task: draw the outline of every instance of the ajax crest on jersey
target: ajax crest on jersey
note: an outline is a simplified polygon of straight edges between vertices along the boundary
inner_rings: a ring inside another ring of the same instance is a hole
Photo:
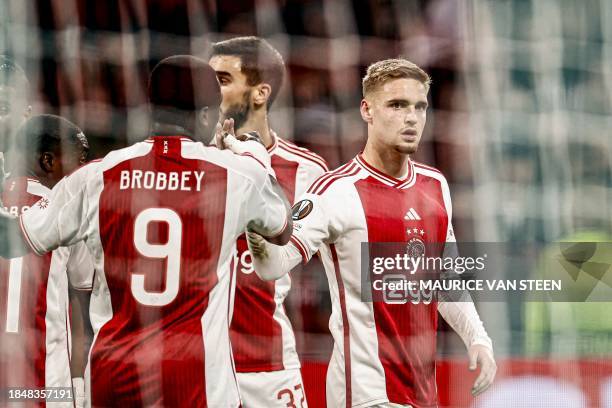
[[[425,234],[425,230],[418,228],[408,228],[406,231],[408,239],[407,240],[407,245],[406,252],[408,256],[416,258],[418,257],[425,256],[426,249],[425,244],[423,237]]]

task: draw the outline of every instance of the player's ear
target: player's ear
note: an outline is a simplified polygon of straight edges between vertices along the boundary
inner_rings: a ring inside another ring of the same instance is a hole
[[[40,156],[39,160],[39,164],[42,170],[46,173],[52,173],[54,169],[56,159],[57,159],[55,155],[51,152],[43,152]]]
[[[371,123],[372,121],[372,116],[370,111],[370,107],[368,102],[366,99],[362,99],[360,106],[360,112],[363,120],[367,123]]]
[[[254,105],[258,106],[266,104],[271,94],[271,87],[268,83],[263,83],[256,86],[253,95],[252,94]]]
[[[207,128],[211,126],[211,122],[210,124],[211,119],[209,113],[209,108],[206,106],[202,108],[197,112],[197,118],[199,125],[203,127],[203,128]]]

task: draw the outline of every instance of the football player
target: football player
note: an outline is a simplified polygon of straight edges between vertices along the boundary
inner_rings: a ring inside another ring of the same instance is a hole
[[[206,62],[190,56],[174,56],[162,60],[152,71],[149,83],[149,99],[151,106],[151,138],[123,149],[112,151],[102,159],[82,167],[57,185],[44,205],[35,205],[16,220],[3,217],[0,221],[0,255],[22,256],[28,249],[41,255],[59,246],[85,241],[92,255],[95,267],[90,308],[91,321],[95,335],[86,375],[87,402],[94,406],[210,406],[239,407],[240,401],[230,348],[228,315],[232,252],[237,238],[247,228],[281,245],[289,240],[292,226],[287,201],[271,174],[266,148],[256,142],[239,142],[232,136],[232,120],[217,128],[229,145],[254,144],[252,151],[241,154],[204,145],[198,141],[209,140],[217,122],[221,96],[215,73]],[[7,246],[8,233],[16,245]]]
[[[398,242],[410,248],[439,248],[429,257],[440,257],[455,244],[452,222],[452,207],[447,180],[437,169],[418,163],[409,157],[417,150],[426,121],[430,78],[421,68],[404,59],[390,59],[371,64],[363,81],[363,97],[360,108],[362,118],[367,125],[368,137],[364,150],[347,164],[319,178],[293,207],[294,230],[290,244],[282,247],[270,244],[253,234],[248,234],[255,267],[263,276],[289,270],[299,262],[306,262],[320,250],[329,283],[333,306],[330,327],[335,343],[327,375],[327,404],[331,407],[428,407],[437,405],[435,370],[437,316],[438,312],[458,332],[466,345],[472,371],[478,364],[482,367],[471,391],[476,396],[492,384],[496,369],[491,342],[472,302],[437,302],[433,299],[402,304],[383,301],[363,302],[361,267],[362,243]]]
[[[245,407],[284,407],[289,404],[307,407],[294,333],[283,304],[291,286],[289,274],[273,282],[262,281],[255,272],[244,234],[237,241],[237,253],[235,257],[236,287],[233,315],[230,328],[232,347],[240,389]],[[281,137],[270,128],[268,113],[281,87],[285,72],[285,66],[281,54],[266,41],[257,37],[238,37],[213,44],[210,64],[217,74],[222,93],[221,114],[223,119],[233,118],[237,134],[257,132],[269,152],[272,167],[287,197],[291,202],[302,194],[313,181],[328,170],[324,159],[308,150],[297,146]]]
[[[69,329],[69,287],[81,290],[91,289],[91,281],[88,277],[93,271],[93,265],[84,243],[67,248],[59,248],[42,256],[31,254],[10,260],[0,259],[0,296],[4,299],[0,303],[0,388],[4,390],[11,387],[41,390],[50,387],[74,387],[75,395],[82,396],[82,380],[87,352],[82,332],[78,328],[74,330],[72,339],[77,348],[72,350]],[[75,170],[85,162],[89,147],[87,139],[78,127],[65,119],[52,115],[39,115],[29,119],[18,129],[11,154],[10,176],[4,181],[2,199],[8,213],[19,216],[33,206],[44,210],[49,204],[50,190],[67,174]],[[72,402],[57,402],[54,406],[73,406]],[[80,321],[79,315],[74,315],[75,321]]]

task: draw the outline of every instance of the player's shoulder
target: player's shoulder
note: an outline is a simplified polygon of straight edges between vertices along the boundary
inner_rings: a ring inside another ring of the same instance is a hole
[[[412,166],[416,175],[421,177],[433,179],[437,180],[444,185],[447,185],[448,183],[445,177],[442,172],[438,169],[434,167],[418,162],[412,160]]]
[[[248,179],[259,182],[259,179],[265,177],[268,173],[266,165],[255,155],[249,152],[238,154],[228,149],[220,150],[216,146],[206,145],[200,142],[191,142],[184,146],[182,152],[182,157],[190,159],[202,160],[225,169],[229,172],[240,175]]]
[[[320,196],[327,195],[327,196],[344,192],[348,189],[352,189],[356,181],[361,178],[362,169],[354,159],[332,171],[328,171],[316,179],[311,185],[307,191],[307,193]]]
[[[300,147],[293,143],[277,136],[275,136],[275,147],[274,152],[280,156],[284,157],[303,165],[317,168],[319,171],[328,172],[329,168],[324,158],[317,154],[306,148]]]

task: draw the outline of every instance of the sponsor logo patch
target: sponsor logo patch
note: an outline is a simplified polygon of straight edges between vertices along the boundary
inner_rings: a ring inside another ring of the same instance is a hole
[[[292,211],[292,220],[295,221],[301,220],[311,213],[312,209],[313,209],[313,205],[312,201],[306,199],[300,201],[293,206]]]

